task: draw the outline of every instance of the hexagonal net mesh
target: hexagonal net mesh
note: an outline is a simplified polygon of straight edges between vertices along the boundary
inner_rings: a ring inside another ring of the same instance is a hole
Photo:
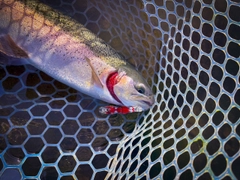
[[[16,179],[156,179],[240,179],[240,124],[240,58],[240,48],[239,44],[240,36],[240,0],[182,0],[128,1],[116,0],[112,1],[104,0],[99,1],[75,0],[56,0],[50,1],[50,6],[59,8],[98,35],[136,66],[152,87],[155,94],[156,103],[149,112],[135,114],[106,116],[99,114],[98,107],[106,103],[91,98],[53,79],[30,65],[12,66],[1,64],[0,72],[0,179],[6,179],[10,177]],[[9,59],[1,54],[0,59]]]

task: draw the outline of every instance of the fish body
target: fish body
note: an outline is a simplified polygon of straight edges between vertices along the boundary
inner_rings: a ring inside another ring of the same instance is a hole
[[[9,56],[17,57],[24,59],[37,68],[63,83],[70,86],[81,92],[93,97],[115,105],[128,106],[138,106],[148,110],[154,102],[153,95],[148,85],[137,71],[129,65],[126,61],[101,39],[97,37],[83,26],[70,18],[52,9],[44,4],[34,0],[26,0],[22,1],[12,0],[0,0],[0,51]]]

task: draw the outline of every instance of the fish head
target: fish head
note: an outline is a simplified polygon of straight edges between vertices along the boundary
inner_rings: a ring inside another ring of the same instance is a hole
[[[140,73],[133,68],[129,65],[123,65],[125,66],[120,66],[118,70],[117,83],[114,85],[113,89],[114,93],[120,102],[125,106],[141,107],[144,111],[150,108],[154,103],[154,96],[149,85],[148,84],[140,74]]]

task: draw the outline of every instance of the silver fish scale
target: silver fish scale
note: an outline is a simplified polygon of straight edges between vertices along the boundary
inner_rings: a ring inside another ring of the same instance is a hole
[[[240,179],[240,84],[240,59],[239,35],[240,29],[240,0],[185,0],[125,1],[117,0],[111,1],[105,0],[101,1],[57,0],[49,1],[53,7],[58,7],[98,35],[136,66],[148,81],[155,93],[156,104],[150,110],[144,113],[136,114],[104,116],[98,113],[98,108],[106,104],[80,93],[55,80],[29,65],[19,66],[0,65],[0,179],[12,178],[19,179],[130,179]],[[1,54],[0,59],[8,59]]]

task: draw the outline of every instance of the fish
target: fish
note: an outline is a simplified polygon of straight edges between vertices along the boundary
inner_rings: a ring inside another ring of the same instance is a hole
[[[148,110],[155,103],[154,96],[149,85],[139,72],[109,45],[89,30],[75,20],[46,5],[37,0],[0,0],[0,52],[10,57],[18,58],[19,61],[30,64],[40,70],[57,80],[79,91],[92,97],[114,105],[135,109]]]

